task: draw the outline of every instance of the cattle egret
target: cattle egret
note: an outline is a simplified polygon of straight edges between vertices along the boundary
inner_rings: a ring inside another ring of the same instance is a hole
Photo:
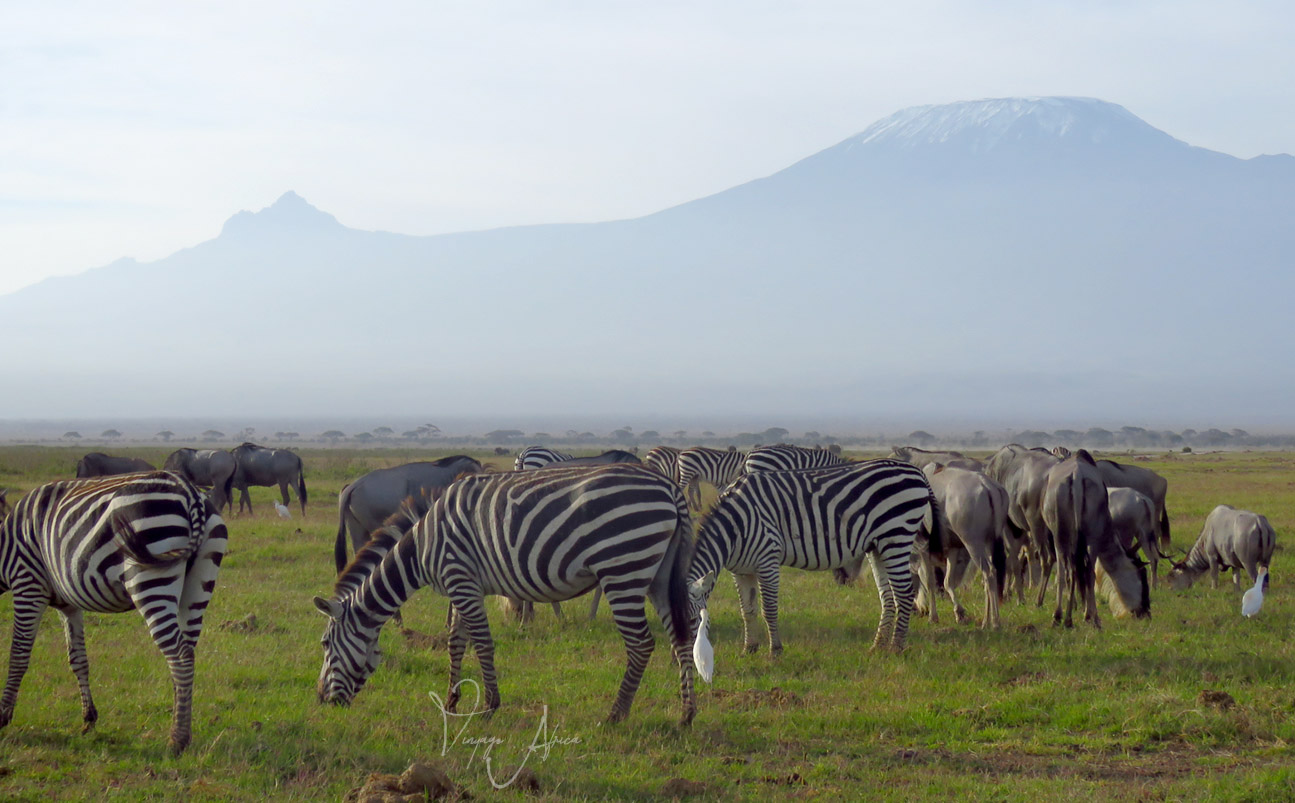
[[[1244,593],[1242,604],[1242,614],[1248,618],[1257,615],[1261,608],[1263,601],[1263,589],[1268,569],[1264,567],[1260,567],[1255,585]]]
[[[701,611],[699,627],[693,649],[693,656],[695,665],[702,680],[708,683],[712,681],[714,665],[714,657],[713,648],[708,637],[708,612],[704,607]]]
[[[277,500],[274,500],[274,506],[278,514],[281,519],[291,519],[290,509],[285,505]]]

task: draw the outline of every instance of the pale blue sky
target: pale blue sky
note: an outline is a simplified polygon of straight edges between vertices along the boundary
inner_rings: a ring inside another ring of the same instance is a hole
[[[5,3],[0,11],[0,294],[54,274],[77,273],[127,255],[151,261],[216,235],[223,220],[241,209],[260,209],[291,188],[350,227],[422,234],[530,223],[604,220],[645,214],[774,172],[903,107],[976,98],[1027,95],[1082,95],[1113,101],[1182,140],[1242,157],[1295,150],[1295,8],[1286,2],[855,2],[487,3],[465,2],[260,2]]]

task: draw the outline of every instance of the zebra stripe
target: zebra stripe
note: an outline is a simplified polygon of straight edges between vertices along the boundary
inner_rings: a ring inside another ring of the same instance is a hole
[[[754,448],[747,457],[743,467],[743,473],[752,473],[760,471],[775,471],[825,467],[850,464],[852,461],[828,450],[820,449],[811,449],[789,445],[779,445]]]
[[[514,469],[518,471],[540,468],[552,463],[565,461],[573,459],[573,455],[539,446],[529,446],[520,451],[514,463]]]
[[[681,450],[673,447],[659,446],[649,450],[644,457],[643,464],[654,470],[678,484],[679,473],[678,458]]]
[[[700,481],[707,481],[721,491],[740,475],[746,457],[746,453],[699,447],[694,447],[681,451],[677,459],[678,483],[684,489],[692,509],[700,509],[701,505]]]
[[[111,613],[139,610],[170,669],[175,693],[169,751],[177,755],[189,745],[194,653],[228,539],[224,522],[199,489],[175,474],[158,471],[46,484],[28,493],[0,526],[0,592],[12,590],[14,619],[9,672],[0,705],[0,729],[12,720],[19,687],[28,665],[37,627],[46,607],[53,607],[63,617],[70,664],[80,687],[85,733],[98,721],[89,684],[89,666],[84,643],[83,611]]]
[[[607,599],[627,651],[627,668],[609,719],[614,722],[627,716],[654,644],[644,611],[645,599],[651,599],[663,621],[680,670],[684,725],[695,715],[690,660],[686,660],[691,632],[685,576],[692,553],[690,516],[679,489],[657,473],[638,466],[617,465],[597,468],[565,468],[467,477],[448,487],[416,525],[397,541],[394,530],[368,544],[342,574],[330,599],[315,598],[315,605],[330,617],[323,641],[325,657],[317,686],[320,701],[348,704],[377,666],[379,629],[418,588],[429,586],[452,601],[448,711],[456,707],[462,658],[470,639],[478,655],[490,711],[500,704],[493,659],[494,648],[483,599],[487,595],[500,595],[533,602],[558,602],[600,588]]]
[[[738,589],[745,631],[744,646],[748,653],[759,648],[753,619],[758,585],[772,653],[779,654],[782,648],[777,622],[780,565],[812,571],[836,570],[838,576],[854,577],[866,556],[876,579],[882,612],[873,647],[903,648],[915,593],[909,561],[919,528],[939,525],[935,499],[924,475],[914,466],[890,460],[877,460],[844,466],[744,475],[730,485],[702,524],[689,577],[691,602],[695,608],[705,608],[717,574],[726,568],[733,573]]]

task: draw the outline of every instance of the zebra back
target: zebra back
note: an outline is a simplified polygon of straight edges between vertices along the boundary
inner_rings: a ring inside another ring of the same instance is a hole
[[[644,457],[643,464],[670,479],[677,484],[679,475],[678,464],[678,457],[681,450],[673,447],[659,446],[649,450]]]
[[[748,455],[743,466],[743,473],[751,473],[767,471],[778,471],[846,465],[853,461],[825,449],[811,449],[790,445],[776,445],[778,446],[757,447]]]
[[[731,484],[703,522],[699,532],[690,581],[722,568],[747,569],[776,557],[779,564],[810,570],[834,569],[850,563],[870,551],[891,555],[902,553],[905,560],[921,527],[936,527],[935,500],[926,477],[915,466],[891,460],[876,460],[840,466],[746,474]]]
[[[520,451],[514,463],[514,469],[518,471],[540,468],[556,462],[571,460],[573,456],[569,454],[540,446],[529,446]]]
[[[699,480],[704,480],[722,490],[740,474],[746,457],[745,452],[722,450],[703,447],[694,447],[681,451],[677,460],[680,485],[687,486]]]

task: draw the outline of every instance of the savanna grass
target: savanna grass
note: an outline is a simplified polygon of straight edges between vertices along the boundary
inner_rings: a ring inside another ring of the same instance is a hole
[[[311,499],[308,518],[280,521],[270,506],[272,489],[253,489],[257,514],[230,519],[231,542],[197,654],[193,745],[180,759],[163,757],[172,696],[163,662],[137,615],[87,615],[87,643],[100,721],[93,734],[79,735],[79,705],[56,614],[45,617],[13,722],[0,736],[0,799],[338,800],[371,772],[399,772],[414,759],[435,761],[479,799],[656,800],[674,778],[700,783],[709,799],[1095,799],[1280,800],[1295,797],[1295,651],[1291,646],[1295,566],[1281,546],[1295,529],[1295,459],[1285,454],[1196,455],[1143,463],[1167,476],[1175,546],[1189,547],[1208,511],[1221,501],[1264,512],[1279,533],[1269,593],[1261,616],[1244,621],[1232,586],[1154,592],[1151,621],[1116,621],[1103,609],[1104,630],[1052,628],[1051,609],[1005,603],[1001,631],[954,625],[947,601],[940,600],[941,625],[915,620],[904,655],[869,653],[879,607],[867,573],[854,587],[837,587],[827,573],[784,572],[781,619],[786,651],[780,660],[740,653],[741,623],[731,582],[723,579],[712,600],[715,684],[699,684],[699,713],[691,730],[678,730],[678,683],[657,622],[658,646],[628,721],[603,725],[624,667],[624,649],[604,606],[596,622],[585,622],[586,599],[566,603],[564,624],[542,605],[533,624],[520,628],[490,607],[503,706],[491,721],[461,720],[445,727],[429,692],[444,696],[449,660],[443,647],[426,645],[443,627],[447,602],[424,589],[403,612],[413,640],[391,624],[383,632],[384,663],[348,709],[319,705],[315,698],[323,623],[310,598],[330,590],[336,495],[345,482],[372,468],[443,455],[412,451],[303,450]],[[19,492],[72,472],[73,449],[0,448],[0,483]],[[524,760],[540,781],[539,797],[490,783],[506,781]],[[8,641],[12,602],[0,596],[0,638]],[[168,450],[119,450],[160,463]],[[1204,690],[1227,692],[1233,704],[1207,702]],[[964,604],[978,616],[979,593],[965,593]],[[466,677],[480,677],[470,657]],[[538,738],[549,750],[527,751]]]

